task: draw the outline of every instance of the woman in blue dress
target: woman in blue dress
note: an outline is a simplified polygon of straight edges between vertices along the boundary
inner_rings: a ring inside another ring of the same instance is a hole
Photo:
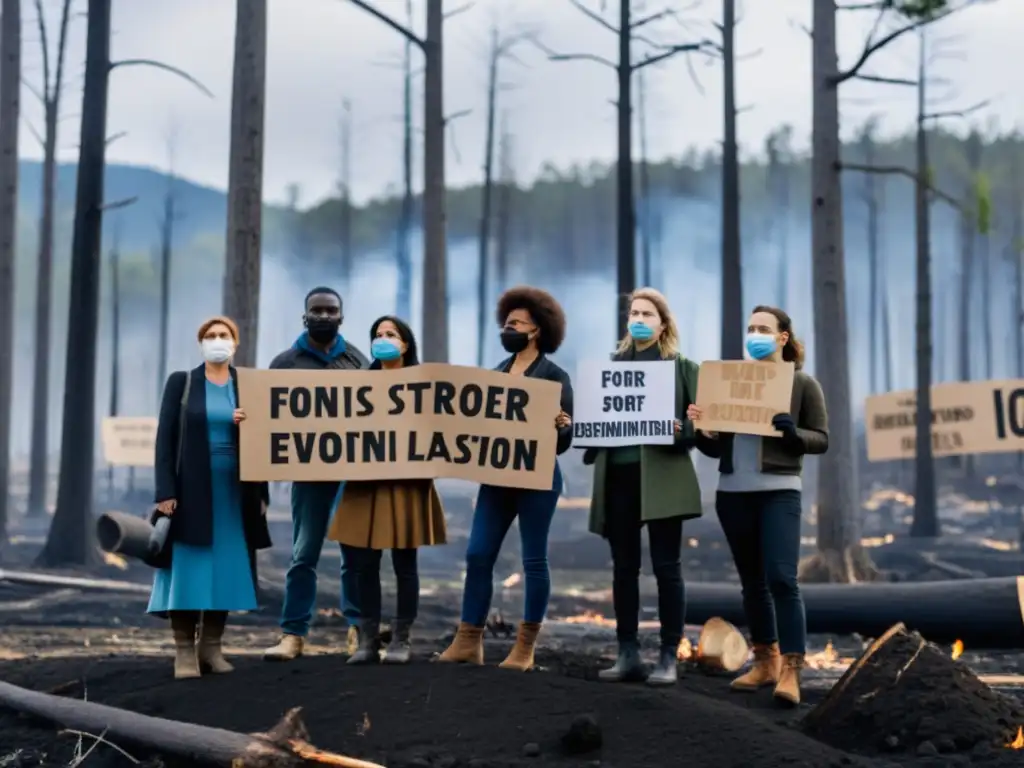
[[[176,650],[174,668],[175,678],[195,678],[204,673],[226,673],[234,669],[224,657],[221,644],[228,612],[257,609],[255,551],[272,546],[265,517],[269,498],[267,483],[241,483],[238,460],[238,429],[239,411],[236,373],[230,362],[240,338],[236,324],[227,317],[215,317],[202,324],[197,335],[205,362],[196,369],[171,373],[164,390],[156,439],[155,458],[156,514],[170,517],[171,525],[161,564],[155,576],[147,612],[170,619]]]

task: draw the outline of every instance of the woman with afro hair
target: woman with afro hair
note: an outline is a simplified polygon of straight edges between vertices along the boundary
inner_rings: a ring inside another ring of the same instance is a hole
[[[482,485],[478,494],[466,556],[466,572],[460,625],[452,644],[439,656],[439,661],[481,665],[484,661],[483,633],[493,594],[493,569],[505,537],[513,521],[518,518],[525,587],[524,611],[514,647],[499,667],[525,671],[533,667],[536,640],[547,609],[551,589],[547,552],[549,531],[563,484],[561,472],[556,464],[551,490],[519,489]],[[552,427],[557,430],[557,454],[562,454],[571,446],[573,393],[569,375],[546,356],[558,350],[565,336],[566,321],[562,306],[548,293],[538,288],[522,286],[507,290],[499,299],[496,314],[503,347],[511,356],[502,361],[495,369],[516,376],[524,376],[558,382],[562,388],[560,410]]]

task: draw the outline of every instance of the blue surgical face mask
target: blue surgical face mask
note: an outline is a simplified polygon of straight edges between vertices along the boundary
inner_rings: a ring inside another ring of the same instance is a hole
[[[654,335],[653,329],[649,326],[640,322],[633,322],[628,326],[628,330],[631,337],[636,341],[644,342],[652,339]]]
[[[775,337],[769,334],[753,333],[748,333],[746,339],[746,351],[750,358],[754,360],[764,360],[772,356],[775,352],[777,348],[777,343]]]
[[[373,340],[371,347],[371,353],[374,359],[381,361],[390,361],[398,359],[402,354],[400,347],[394,342],[386,338],[381,337]]]

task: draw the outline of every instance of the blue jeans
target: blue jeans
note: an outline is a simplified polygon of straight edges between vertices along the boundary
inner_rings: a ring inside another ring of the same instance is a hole
[[[382,592],[380,570],[382,551],[341,544],[344,560],[358,587],[353,599],[358,615],[364,620],[380,622],[382,614]],[[397,623],[410,624],[417,618],[419,602],[419,580],[417,560],[418,550],[414,548],[390,550],[397,589],[397,605],[394,617]]]
[[[782,653],[806,653],[806,615],[797,579],[801,532],[801,493],[795,489],[757,492],[717,492],[716,508],[721,525],[727,539],[741,583],[744,608],[752,640],[758,644],[768,645],[777,641]]]
[[[293,544],[292,557],[286,577],[284,600],[280,625],[285,634],[307,636],[316,602],[317,567],[328,527],[340,489],[338,482],[294,482],[291,489],[291,506],[293,525]],[[356,593],[355,577],[347,566],[343,555],[341,569],[341,610],[349,623],[355,623],[359,617],[357,609],[349,598]]]
[[[477,498],[466,557],[466,575],[462,607],[462,622],[481,627],[486,623],[493,594],[493,569],[505,537],[513,521],[518,517],[525,586],[524,622],[541,623],[545,616],[551,589],[547,552],[548,536],[562,486],[562,476],[556,464],[553,489],[549,491],[530,490],[482,485]]]

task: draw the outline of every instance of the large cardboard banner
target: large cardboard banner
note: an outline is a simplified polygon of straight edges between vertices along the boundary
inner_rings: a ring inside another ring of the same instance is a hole
[[[1024,451],[1024,380],[993,380],[977,382],[959,382],[938,384],[931,387],[931,435],[933,456],[941,456]],[[873,462],[913,458],[916,454],[916,391],[907,390],[868,397],[865,406],[865,421],[868,459]]]
[[[239,400],[248,417],[240,426],[240,472],[244,481],[295,481],[386,480],[454,478],[500,486],[548,490],[552,489],[557,437],[554,421],[560,409],[561,386],[557,383],[471,367],[437,364],[426,364],[394,371],[314,371],[238,369]]]
[[[779,433],[772,425],[772,418],[779,413],[789,413],[795,369],[793,363],[781,363],[758,361],[706,361],[701,364],[698,385],[697,404],[704,411],[698,428],[710,432],[723,432],[778,437]]]
[[[673,444],[674,438],[676,361],[591,361],[579,363],[574,381],[574,446],[599,448],[651,444]]]
[[[155,443],[158,420],[154,417],[105,417],[101,424],[101,438],[105,461],[112,466],[147,467],[154,467],[155,455]]]

